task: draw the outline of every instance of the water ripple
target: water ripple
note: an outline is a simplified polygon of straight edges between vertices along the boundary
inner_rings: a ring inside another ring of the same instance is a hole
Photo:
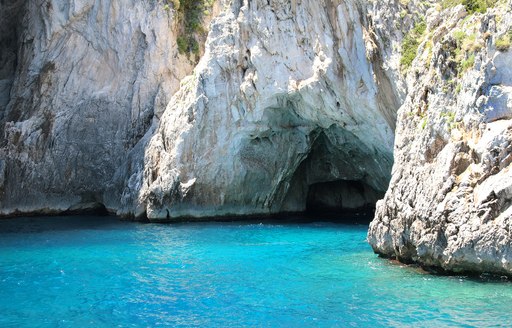
[[[492,282],[484,283],[461,277],[446,277],[430,276],[412,269],[391,264],[375,256],[365,241],[366,227],[327,224],[197,224],[153,225],[120,223],[107,218],[67,218],[62,228],[62,218],[38,220],[31,218],[6,223],[0,221],[0,327],[149,327],[157,326],[192,327],[361,327],[504,326],[512,322],[512,284]]]

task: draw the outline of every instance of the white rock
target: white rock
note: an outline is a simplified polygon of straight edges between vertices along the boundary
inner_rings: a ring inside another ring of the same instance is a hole
[[[119,208],[120,192],[114,192],[112,178],[125,161],[130,151],[148,130],[154,115],[162,112],[173,94],[179,87],[179,80],[192,71],[192,63],[177,52],[172,11],[167,11],[155,1],[65,1],[55,0],[42,3],[34,1],[10,1],[1,11],[2,28],[0,37],[7,50],[2,49],[0,86],[0,133],[2,140],[0,155],[6,166],[3,186],[0,198],[0,214],[40,212],[53,212],[102,204],[111,209]],[[19,63],[16,68],[8,66],[13,62]]]
[[[376,252],[408,262],[414,261],[428,267],[436,267],[453,272],[467,271],[476,273],[487,272],[511,275],[512,237],[510,231],[512,196],[512,121],[510,101],[512,94],[510,85],[512,52],[495,53],[493,44],[489,43],[476,52],[475,66],[457,77],[445,69],[443,61],[432,61],[436,66],[430,67],[420,60],[416,60],[408,78],[409,98],[399,111],[393,175],[390,186],[383,201],[378,202],[376,216],[370,226],[368,240]],[[444,44],[433,49],[432,57],[443,58],[443,47],[449,50],[451,27],[471,24],[484,27],[477,33],[484,34],[510,30],[512,23],[512,7],[501,4],[484,15],[476,15],[465,21],[459,19],[465,16],[460,8],[451,10],[452,15],[437,27],[433,34],[443,35]],[[429,104],[421,117],[406,114],[413,113],[421,104]],[[453,87],[458,83],[461,87],[458,93]],[[452,90],[446,85],[452,79]]]
[[[304,210],[313,185],[324,182],[322,192],[329,188],[339,197],[345,197],[344,204],[348,207],[373,203],[379,193],[385,190],[389,177],[393,139],[394,110],[398,100],[391,95],[382,96],[390,90],[381,88],[392,84],[387,75],[374,70],[374,63],[366,58],[366,43],[360,18],[364,16],[356,1],[348,1],[341,5],[325,6],[320,3],[297,3],[293,7],[287,2],[274,2],[270,5],[246,2],[239,10],[234,5],[213,21],[204,56],[194,71],[193,76],[172,99],[163,116],[158,129],[146,149],[146,158],[141,191],[135,196],[138,207],[146,204],[148,217],[153,220],[226,215],[262,214]],[[185,195],[179,187],[184,181],[193,181]],[[333,204],[329,194],[324,202]],[[361,194],[355,198],[353,187]],[[130,212],[130,204],[121,212]],[[286,16],[292,10],[299,14]]]

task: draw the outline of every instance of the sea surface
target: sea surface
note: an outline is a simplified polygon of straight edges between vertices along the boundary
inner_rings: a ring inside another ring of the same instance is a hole
[[[182,327],[478,327],[512,326],[512,284],[507,282],[431,275],[378,258],[365,241],[367,225],[349,225],[330,223],[214,223],[148,224],[122,222],[112,217],[57,217],[53,218],[23,218],[0,221],[0,327],[152,327],[159,326]]]

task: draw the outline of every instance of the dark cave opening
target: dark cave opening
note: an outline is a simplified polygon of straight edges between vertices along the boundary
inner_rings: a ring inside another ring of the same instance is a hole
[[[378,192],[363,182],[350,180],[339,180],[312,184],[308,187],[307,195],[305,215],[312,217],[320,217],[346,222],[369,223],[373,218],[375,211],[376,202],[383,197],[383,192]]]
[[[95,216],[108,216],[112,215],[103,203],[95,202],[93,203],[80,204],[58,214],[60,216],[88,215]]]
[[[82,192],[80,196],[81,197],[81,201],[62,213],[62,215],[86,215],[103,216],[107,216],[111,214],[108,210],[103,201],[102,197],[98,196],[100,190],[95,192]]]
[[[302,208],[304,213],[309,217],[319,217],[342,222],[346,222],[355,220],[366,223],[372,221],[377,201],[383,198],[389,181],[389,174],[391,170],[391,161],[382,160],[381,155],[363,144],[356,135],[337,126],[331,126],[330,128],[322,130],[315,136],[309,152],[296,169],[291,180],[282,210],[286,212],[291,209]]]
[[[333,181],[313,184],[309,186],[307,194],[306,209],[307,212],[327,212],[350,211],[365,211],[374,208],[377,201],[383,196],[371,187],[360,181],[341,180]]]

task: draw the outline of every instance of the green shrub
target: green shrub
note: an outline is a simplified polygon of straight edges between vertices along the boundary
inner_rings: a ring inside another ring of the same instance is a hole
[[[427,26],[425,21],[423,20],[422,20],[416,24],[413,29],[413,34],[417,35],[418,36],[422,36],[426,30]]]
[[[489,7],[492,7],[495,1],[487,0],[463,0],[462,3],[466,8],[467,12],[471,14],[477,12],[481,13],[485,13]]]
[[[474,67],[475,61],[475,55],[473,54],[472,53],[469,57],[462,61],[460,65],[461,67],[461,72],[464,72]]]
[[[421,124],[421,128],[423,131],[426,127],[428,123],[428,119],[429,118],[425,117],[422,122]]]
[[[476,53],[482,49],[483,45],[482,41],[477,39],[477,34],[473,33],[468,35],[463,31],[457,30],[453,32],[453,37],[457,46],[451,50],[452,59],[457,63],[457,67],[458,75],[462,75],[466,71],[474,67],[476,57]]]
[[[188,44],[188,40],[184,37],[180,35],[180,36],[177,37],[177,40],[178,50],[180,54],[184,54],[188,52],[189,45]]]
[[[402,54],[400,62],[402,70],[406,70],[410,67],[416,56],[421,39],[426,30],[426,24],[424,19],[416,24],[414,28],[404,37],[402,45]]]
[[[402,54],[400,62],[402,69],[406,69],[410,67],[412,63],[416,56],[419,45],[419,42],[414,38],[408,35],[404,38],[402,46]]]
[[[485,13],[488,8],[492,8],[496,2],[495,0],[442,0],[441,5],[442,9],[451,8],[457,5],[462,4],[465,8],[468,13],[471,14],[478,12],[479,13]]]
[[[453,33],[453,35],[455,40],[457,44],[458,45],[462,45],[462,44],[464,40],[467,36],[467,35],[464,31],[458,30]]]
[[[512,45],[512,31],[509,31],[507,34],[502,36],[496,40],[496,46],[497,50],[504,52],[505,51],[509,50],[509,49]]]
[[[168,10],[171,4],[177,15],[177,19],[181,26],[181,30],[177,39],[178,50],[180,54],[186,54],[188,53],[199,54],[200,48],[196,37],[200,34],[205,33],[202,24],[203,15],[207,15],[211,12],[209,10],[213,5],[215,0],[164,0],[164,9]]]
[[[192,38],[190,41],[190,52],[196,55],[198,55],[200,51],[200,49],[199,44],[196,39]]]
[[[457,5],[462,4],[462,0],[443,0],[441,3],[441,8],[444,9],[455,7]]]
[[[443,112],[439,115],[444,118],[448,129],[450,131],[458,127],[459,125],[459,123],[455,121],[456,117],[454,112]]]

